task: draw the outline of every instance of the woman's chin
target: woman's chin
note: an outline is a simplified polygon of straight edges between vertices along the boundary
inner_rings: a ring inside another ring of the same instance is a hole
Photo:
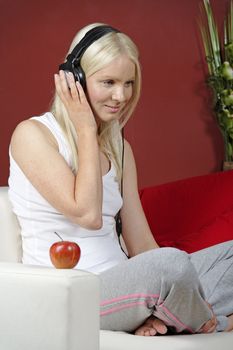
[[[95,116],[96,122],[98,126],[101,122],[105,122],[105,123],[120,119],[120,114],[118,113],[104,113],[106,114],[102,114],[100,118],[100,116]]]

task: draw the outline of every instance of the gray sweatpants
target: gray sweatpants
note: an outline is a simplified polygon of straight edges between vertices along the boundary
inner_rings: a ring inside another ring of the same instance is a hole
[[[173,248],[164,248],[154,249],[136,256],[100,274],[101,284],[101,304],[100,308],[101,322],[101,329],[132,332],[141,325],[151,315],[156,316],[177,333],[184,332],[195,333],[213,316],[205,300],[211,304],[218,321],[217,332],[225,329],[228,321],[226,316],[233,313],[233,241],[229,241],[188,255],[183,251]]]

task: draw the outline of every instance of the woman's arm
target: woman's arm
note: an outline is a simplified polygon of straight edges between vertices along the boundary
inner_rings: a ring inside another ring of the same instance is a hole
[[[11,149],[12,155],[15,160],[31,183],[48,202],[61,213],[68,217],[74,222],[88,229],[99,229],[102,225],[102,177],[100,159],[100,153],[97,138],[97,129],[94,117],[80,85],[76,90],[74,81],[70,81],[71,87],[71,93],[65,84],[65,77],[60,72],[60,76],[55,79],[56,87],[59,94],[65,103],[70,116],[76,126],[78,137],[78,142],[79,156],[78,163],[79,169],[76,177],[58,151],[58,146],[55,139],[49,130],[39,122],[32,120],[28,120],[19,124],[12,137],[11,144]]]
[[[143,210],[138,192],[137,181],[137,175],[136,166],[133,153],[131,147],[127,141],[125,141],[125,150],[123,178],[123,206],[121,210],[122,226],[122,235],[128,251],[130,257],[134,256],[150,249],[159,248],[153,237]]]

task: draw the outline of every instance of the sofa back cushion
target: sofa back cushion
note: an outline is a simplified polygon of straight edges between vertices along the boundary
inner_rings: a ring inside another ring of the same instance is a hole
[[[141,201],[148,221],[153,234],[156,240],[160,246],[172,246],[186,251],[190,253],[218,243],[233,239],[233,171],[227,171],[190,178],[152,187],[145,188],[140,191]],[[5,261],[20,262],[22,258],[22,245],[19,225],[16,217],[13,213],[11,207],[8,197],[8,187],[0,187],[0,261]]]
[[[141,201],[152,232],[156,240],[160,246],[172,246],[186,251],[190,253],[218,243],[233,239],[233,170],[226,172],[220,172],[181,180],[170,183],[143,189],[140,192]]]
[[[22,249],[20,231],[19,225],[16,217],[12,211],[11,205],[8,198],[8,187],[0,187],[0,261],[20,262],[22,258]]]

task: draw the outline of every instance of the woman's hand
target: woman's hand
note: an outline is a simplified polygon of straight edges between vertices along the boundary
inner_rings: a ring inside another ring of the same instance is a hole
[[[59,74],[55,74],[54,76],[56,91],[58,95],[63,103],[76,129],[77,133],[84,130],[88,129],[97,130],[97,125],[91,108],[88,102],[83,89],[79,82],[75,82],[73,74],[71,72],[67,73],[61,70]]]
[[[212,312],[212,318],[203,325],[201,329],[200,329],[198,333],[212,333],[216,331],[217,323],[217,319],[214,313],[211,305],[206,301],[206,303]]]

